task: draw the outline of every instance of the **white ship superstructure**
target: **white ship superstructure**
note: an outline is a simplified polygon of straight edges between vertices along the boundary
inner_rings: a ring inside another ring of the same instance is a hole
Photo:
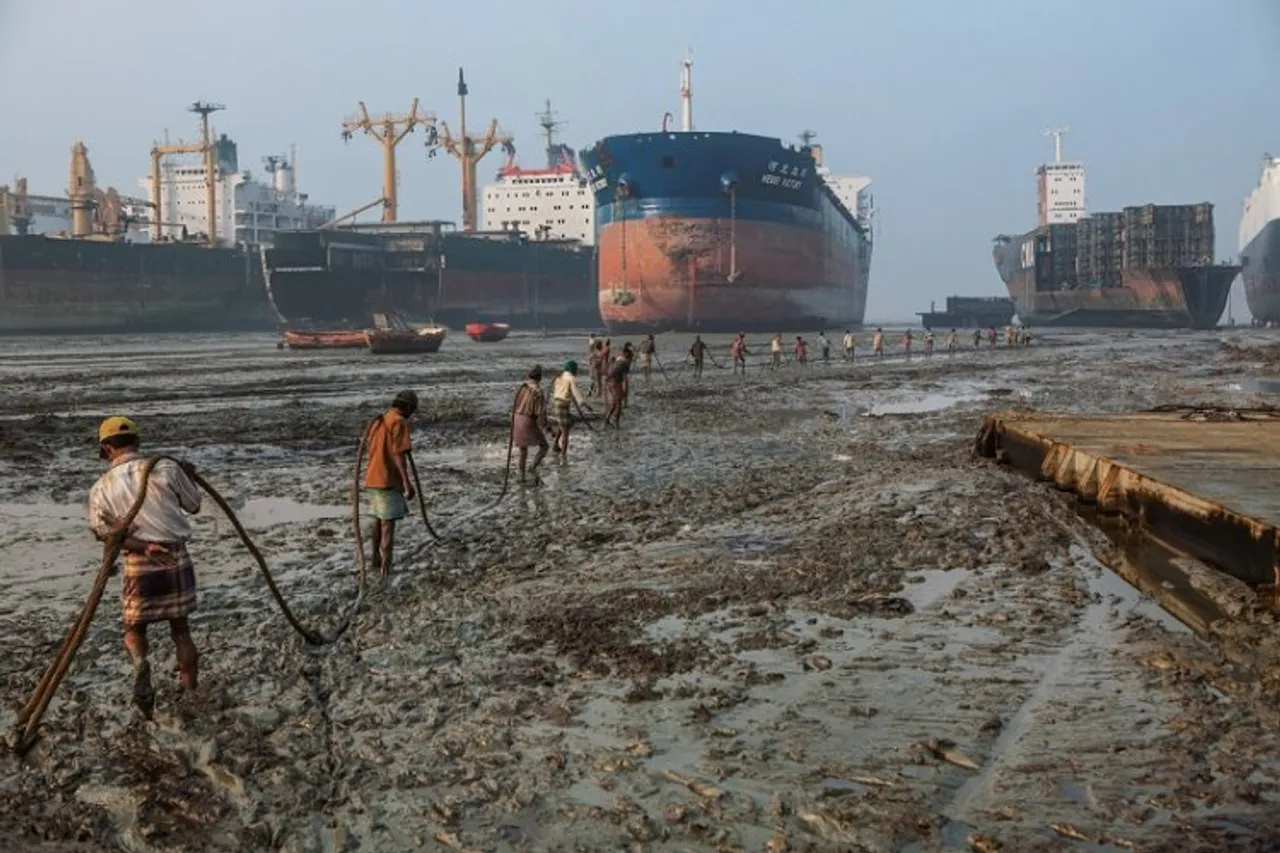
[[[515,147],[507,143],[508,162],[499,171],[496,181],[485,186],[483,192],[484,228],[493,231],[518,231],[540,240],[572,240],[593,246],[595,241],[595,205],[594,194],[578,164],[576,155],[570,146],[555,142],[556,130],[562,126],[548,100],[545,111],[538,115],[546,146],[547,166],[541,169],[523,169],[515,166]]]
[[[551,169],[522,169],[512,165],[505,166],[499,172],[497,181],[486,185],[483,191],[484,227],[488,230],[519,230],[536,239],[570,239],[593,245],[595,228],[595,206],[592,191],[573,161],[562,162]]]
[[[1074,224],[1086,215],[1085,178],[1085,166],[1079,162],[1063,162],[1061,138],[1066,132],[1066,128],[1057,128],[1045,132],[1054,138],[1055,162],[1041,165],[1036,170],[1037,184],[1038,225]]]
[[[260,182],[251,172],[239,170],[236,144],[224,134],[216,140],[215,199],[219,244],[271,245],[276,232],[312,229],[335,217],[335,208],[309,204],[306,194],[297,192],[295,165],[283,156],[264,157],[270,182]],[[172,240],[188,239],[205,232],[207,225],[206,168],[201,158],[166,160],[161,167],[160,216],[162,237]],[[151,195],[151,179],[149,175],[138,182]]]
[[[1270,222],[1280,217],[1280,158],[1269,154],[1263,156],[1261,173],[1258,185],[1245,200],[1239,235],[1239,247],[1242,251]]]
[[[831,190],[848,211],[853,212],[863,227],[869,227],[873,214],[873,202],[870,190],[872,179],[867,176],[853,175],[841,176],[833,175],[824,162],[822,145],[812,143],[812,135],[806,133],[800,138],[809,148],[816,164],[816,173]]]

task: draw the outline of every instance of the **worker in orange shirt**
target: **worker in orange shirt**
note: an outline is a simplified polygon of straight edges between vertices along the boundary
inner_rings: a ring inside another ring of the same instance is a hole
[[[409,502],[416,496],[408,468],[408,457],[411,447],[409,419],[417,412],[419,401],[415,392],[406,389],[397,394],[388,410],[369,425],[366,437],[368,460],[364,486],[370,501],[374,521],[372,531],[372,551],[374,564],[379,566],[384,577],[389,573],[393,552],[395,523],[409,514]]]

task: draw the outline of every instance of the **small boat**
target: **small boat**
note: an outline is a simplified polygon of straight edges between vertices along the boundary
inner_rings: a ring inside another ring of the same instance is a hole
[[[411,354],[434,353],[439,350],[447,334],[447,329],[439,326],[427,326],[419,328],[399,329],[374,329],[364,333],[366,344],[372,354]]]
[[[366,334],[365,330],[302,331],[286,330],[283,334],[285,344],[293,350],[323,349],[364,348],[367,344]]]
[[[503,340],[508,334],[510,330],[509,324],[503,323],[487,323],[477,322],[466,325],[465,332],[473,341],[482,342],[497,342]]]

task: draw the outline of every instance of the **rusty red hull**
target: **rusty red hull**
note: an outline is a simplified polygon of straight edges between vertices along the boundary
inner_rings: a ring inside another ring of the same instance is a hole
[[[818,230],[769,222],[736,222],[736,245],[732,256],[725,236],[731,225],[726,220],[653,217],[637,221],[602,226],[597,234],[601,316],[609,330],[621,333],[674,329],[693,329],[711,332],[766,331],[859,326],[865,309],[866,287],[856,252]]]

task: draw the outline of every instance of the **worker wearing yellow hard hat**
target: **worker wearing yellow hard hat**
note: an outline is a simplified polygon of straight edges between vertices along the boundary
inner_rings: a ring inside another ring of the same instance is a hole
[[[104,419],[98,429],[99,451],[110,467],[90,490],[88,515],[91,530],[100,541],[111,542],[120,534],[119,527],[134,506],[141,487],[147,490],[120,547],[124,566],[122,589],[124,644],[134,664],[133,695],[136,704],[148,718],[155,704],[148,653],[147,626],[155,622],[168,622],[176,649],[182,686],[190,690],[196,688],[198,655],[187,620],[197,605],[194,567],[186,545],[193,531],[188,516],[200,510],[201,496],[188,463],[178,464],[166,459],[158,461],[145,479],[141,472],[147,460],[139,454],[139,425],[127,417],[115,416]]]

